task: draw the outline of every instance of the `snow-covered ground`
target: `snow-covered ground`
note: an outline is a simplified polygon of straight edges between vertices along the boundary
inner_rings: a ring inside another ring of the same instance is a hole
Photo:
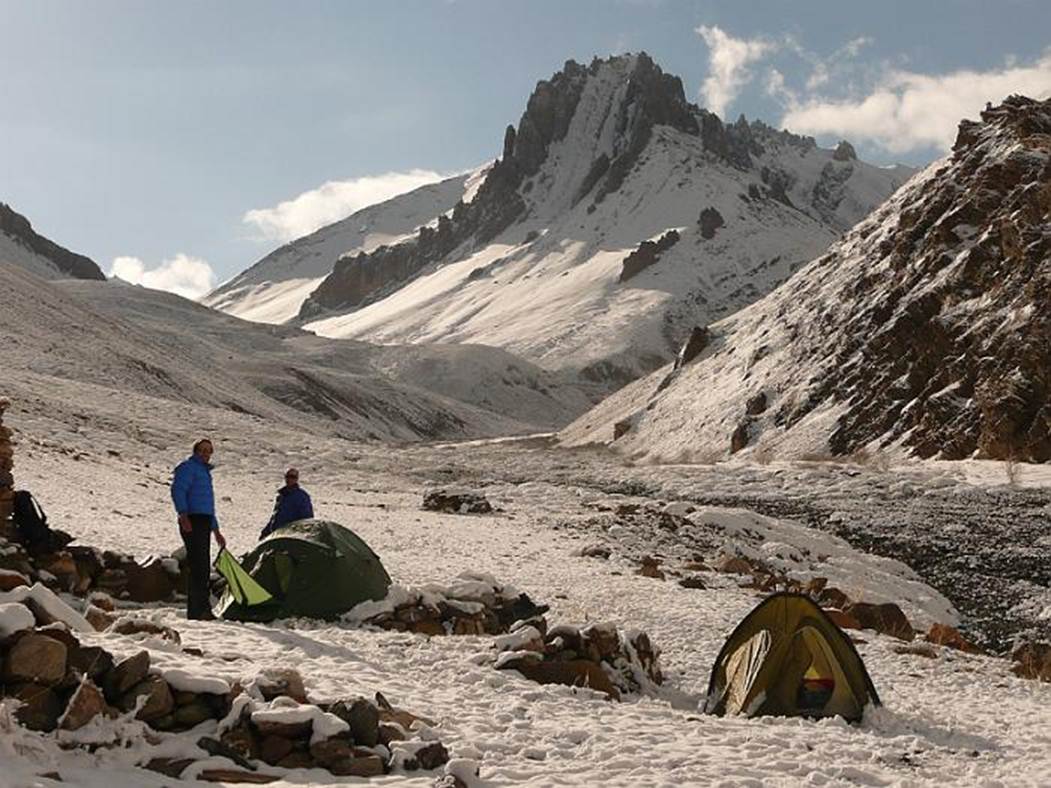
[[[605,621],[646,631],[661,650],[667,682],[659,694],[613,703],[590,691],[538,685],[491,667],[491,637],[431,638],[304,621],[273,625],[187,622],[178,608],[160,605],[147,613],[182,632],[183,645],[202,649],[196,658],[160,642],[148,643],[158,666],[203,676],[249,680],[267,666],[294,666],[302,672],[312,699],[381,692],[396,704],[429,717],[453,756],[478,760],[482,785],[941,785],[1041,785],[1051,773],[1051,685],[1014,678],[1006,660],[942,650],[936,660],[896,652],[897,641],[865,631],[858,646],[884,703],[858,726],[796,719],[720,719],[696,712],[718,649],[737,621],[761,598],[728,576],[704,571],[704,591],[633,574],[641,551],[663,557],[665,569],[678,572],[694,551],[709,555],[727,548],[762,554],[799,577],[828,576],[857,596],[898,601],[917,625],[957,617],[949,602],[898,561],[866,555],[820,529],[774,514],[749,512],[741,501],[815,500],[836,506],[847,497],[878,507],[890,489],[913,501],[919,518],[927,489],[934,495],[987,494],[1005,486],[988,466],[919,464],[884,471],[823,463],[631,467],[599,450],[553,450],[543,438],[396,449],[297,434],[241,414],[156,400],[151,411],[127,407],[125,421],[98,416],[103,405],[87,387],[79,404],[81,419],[17,401],[6,422],[18,430],[17,480],[37,493],[55,524],[77,534],[81,542],[143,554],[165,552],[179,543],[166,489],[168,472],[205,430],[215,438],[220,521],[234,551],[249,550],[264,522],[284,465],[296,464],[320,514],[353,528],[378,552],[397,583],[446,582],[463,570],[488,572],[552,606],[552,621]],[[2,785],[59,785],[34,776],[57,769],[66,786],[171,786],[172,780],[134,768],[147,746],[67,753],[35,737],[4,733]],[[425,487],[460,482],[483,490],[498,510],[491,516],[442,515],[419,509]],[[671,533],[642,517],[618,519],[611,510],[625,502],[667,507],[690,522]],[[287,774],[281,786],[357,782],[313,771]],[[376,784],[429,786],[434,776],[397,774],[373,780]],[[105,634],[94,636],[112,650],[129,653],[141,643]],[[595,541],[611,547],[609,561],[574,554]],[[700,500],[706,496],[737,497],[733,509]],[[1025,485],[1046,483],[1027,469]],[[179,748],[172,742],[159,744],[153,753]],[[681,501],[700,501],[693,513]]]

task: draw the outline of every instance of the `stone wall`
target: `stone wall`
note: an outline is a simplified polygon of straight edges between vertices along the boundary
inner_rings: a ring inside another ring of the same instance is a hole
[[[10,520],[12,511],[14,492],[14,481],[12,473],[13,465],[13,450],[12,431],[3,424],[4,413],[10,404],[8,399],[0,397],[0,536],[5,536],[11,527]]]

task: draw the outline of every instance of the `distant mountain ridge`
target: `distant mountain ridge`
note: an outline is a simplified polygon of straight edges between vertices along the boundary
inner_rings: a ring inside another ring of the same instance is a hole
[[[46,278],[61,278],[66,277],[84,279],[105,280],[105,275],[96,263],[86,256],[73,252],[38,234],[33,228],[29,220],[5,203],[0,202],[0,260],[15,264]]]
[[[1051,103],[1015,96],[981,113],[981,122],[962,121],[952,153],[925,170],[837,244],[773,293],[715,326],[692,348],[693,359],[632,384],[571,425],[563,434],[569,443],[613,440],[626,452],[668,459],[762,451],[798,456],[810,453],[844,454],[900,445],[917,457],[1010,459],[1045,462],[1051,457]]]

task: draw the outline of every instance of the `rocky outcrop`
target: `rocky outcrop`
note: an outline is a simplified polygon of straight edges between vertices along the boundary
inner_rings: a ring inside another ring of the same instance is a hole
[[[1014,96],[982,113],[980,122],[962,122],[953,153],[914,179],[828,251],[768,296],[719,324],[720,346],[648,395],[631,400],[630,409],[647,411],[646,419],[621,440],[625,450],[689,441],[724,443],[735,425],[739,430],[730,448],[753,445],[767,429],[775,439],[798,428],[805,450],[848,455],[864,447],[902,444],[917,456],[952,460],[972,457],[1037,462],[1051,460],[1051,177],[1051,102]],[[757,386],[767,395],[766,408],[752,416],[747,443],[740,421]],[[792,184],[771,168],[762,172],[770,196],[787,198]],[[815,433],[808,417],[834,412]],[[723,380],[720,397],[711,396],[708,380]],[[832,169],[855,167],[853,162],[836,162]]]
[[[701,237],[707,240],[714,238],[717,229],[725,225],[725,221],[719,211],[713,207],[709,206],[701,211],[698,221],[700,229]]]
[[[624,283],[659,261],[660,255],[675,245],[680,239],[680,235],[676,230],[672,229],[662,235],[655,241],[646,240],[640,243],[639,247],[626,257],[622,263],[622,271],[618,280],[619,283]]]
[[[36,233],[28,219],[15,211],[8,205],[0,202],[0,231],[14,239],[27,249],[48,260],[62,273],[72,278],[97,280],[104,281],[106,277],[97,264],[89,258],[71,251]]]
[[[835,453],[848,453],[876,437],[905,440],[919,456],[958,459],[970,456],[1043,462],[1051,459],[1051,300],[1051,104],[1016,96],[982,114],[982,124],[963,123],[950,161],[904,205],[895,227],[874,250],[888,267],[878,282],[858,277],[855,297],[860,303],[835,378],[827,381],[824,389],[851,403],[829,443]]]

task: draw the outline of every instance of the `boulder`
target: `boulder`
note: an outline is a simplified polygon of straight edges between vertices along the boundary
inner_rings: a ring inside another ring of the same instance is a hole
[[[714,238],[717,230],[725,225],[725,221],[719,211],[713,207],[709,206],[701,211],[698,220],[701,236],[707,240]]]
[[[145,722],[151,722],[167,716],[174,710],[175,704],[169,685],[159,675],[148,675],[121,696],[117,703],[118,708],[125,712],[132,711],[140,701],[140,697],[145,699],[135,718]]]
[[[63,715],[59,722],[59,726],[64,730],[77,730],[105,711],[107,707],[104,696],[99,688],[90,679],[85,679],[79,685],[70,699]]]
[[[171,598],[175,590],[173,579],[159,558],[152,556],[140,563],[136,562],[125,565],[126,581],[126,589],[130,600],[136,602],[153,602],[167,600]]]
[[[709,344],[711,340],[711,336],[707,327],[694,326],[689,337],[679,351],[674,364],[674,369],[677,370],[694,360]]]
[[[114,667],[114,661],[112,655],[101,647],[82,645],[70,653],[67,666],[81,675],[98,682]]]
[[[817,601],[823,608],[834,608],[843,610],[851,604],[851,601],[845,593],[839,589],[834,587],[824,587],[817,597]]]
[[[277,762],[277,766],[286,769],[308,769],[313,768],[317,765],[311,755],[306,751],[296,749]]]
[[[910,641],[914,638],[915,633],[907,618],[898,605],[891,603],[875,604],[871,603],[857,602],[848,606],[844,611],[855,618],[862,629],[871,629],[903,640]]]
[[[423,505],[424,510],[462,514],[487,514],[493,511],[491,504],[481,493],[466,490],[450,489],[436,489],[427,491],[424,496]]]
[[[259,746],[259,757],[268,764],[275,765],[294,751],[294,743],[291,739],[284,736],[273,734],[269,734],[264,736]]]
[[[950,625],[935,623],[930,627],[924,639],[928,642],[973,654],[981,653],[980,649],[965,639],[958,630]]]
[[[145,678],[150,666],[149,652],[142,650],[116,664],[106,677],[103,688],[108,699],[113,702]]]
[[[678,583],[681,587],[689,589],[696,589],[701,590],[706,589],[706,585],[704,582],[702,577],[698,575],[694,575],[692,576],[683,578],[678,581]]]
[[[832,608],[824,610],[825,614],[838,626],[842,629],[852,629],[857,630],[862,628],[859,621],[853,616],[839,609]]]
[[[341,738],[330,738],[325,740],[310,744],[309,751],[314,760],[322,767],[329,768],[339,762],[353,758],[352,748],[350,742]]]
[[[96,631],[106,631],[113,624],[116,619],[114,615],[103,610],[90,604],[85,608],[84,617]]]
[[[427,770],[435,769],[443,765],[449,761],[449,754],[446,748],[440,741],[432,742],[417,750],[413,756],[418,763],[420,768]]]
[[[61,682],[66,675],[68,650],[65,644],[54,638],[32,632],[27,632],[19,637],[8,653],[3,666],[3,676],[5,681],[19,683],[30,683],[48,686],[53,686]]]
[[[586,546],[580,550],[579,555],[583,557],[587,557],[598,558],[606,560],[610,558],[611,552],[610,548],[604,545],[593,544]]]
[[[385,772],[385,767],[383,759],[376,755],[363,755],[336,762],[330,769],[334,775],[341,776],[369,777],[382,776]]]
[[[560,684],[570,686],[587,687],[606,694],[611,699],[619,699],[620,694],[603,668],[595,662],[583,659],[564,661],[550,661],[522,662],[514,667],[527,678],[541,684]]]
[[[55,730],[64,709],[64,705],[58,693],[50,687],[33,683],[7,684],[5,695],[22,703],[15,712],[15,717],[22,725],[33,730],[48,732]]]
[[[715,562],[713,567],[715,571],[723,573],[745,575],[750,575],[754,572],[755,568],[748,560],[741,557],[724,554]]]
[[[220,743],[240,757],[247,759],[258,759],[260,742],[258,737],[247,722],[242,721],[221,734]]]
[[[379,741],[380,712],[376,705],[364,698],[357,698],[347,701],[338,701],[326,710],[343,720],[350,726],[350,733],[355,744],[371,747],[376,746]]]
[[[189,702],[182,705],[178,705],[173,714],[174,722],[181,727],[190,728],[215,717],[215,711],[202,697],[198,696]]]
[[[264,738],[272,736],[293,740],[305,737],[311,733],[313,725],[311,719],[291,723],[279,720],[271,720],[253,721],[253,725],[260,736]]]
[[[1016,647],[1011,655],[1014,664],[1011,669],[1017,676],[1051,682],[1051,643],[1037,642],[1025,642]]]
[[[21,573],[13,570],[4,569],[0,569],[0,592],[8,592],[18,587],[30,585],[28,578]]]
[[[115,604],[112,598],[107,594],[101,591],[92,591],[87,598],[87,604],[92,605],[107,613],[113,613],[115,610]]]
[[[307,703],[306,692],[302,676],[293,668],[268,668],[261,672],[255,680],[255,685],[266,701],[270,701],[281,696],[288,697],[300,703]]]

